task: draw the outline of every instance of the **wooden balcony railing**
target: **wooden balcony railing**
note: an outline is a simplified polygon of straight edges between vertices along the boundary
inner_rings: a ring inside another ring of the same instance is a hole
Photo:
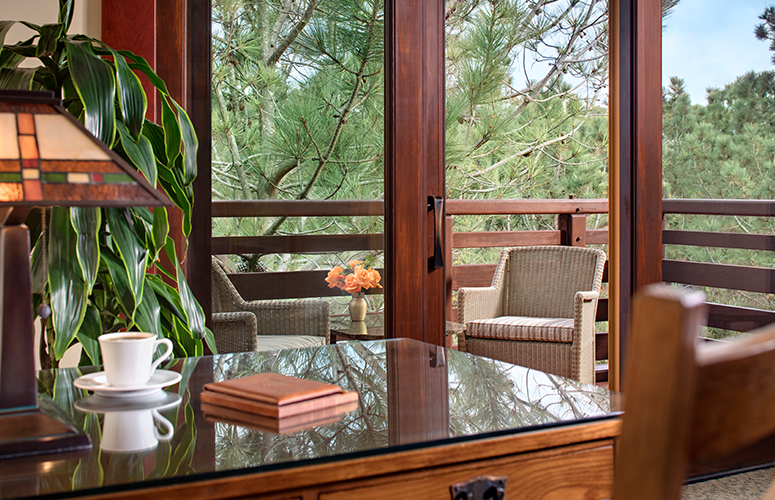
[[[608,240],[608,229],[587,229],[586,217],[591,214],[607,214],[609,201],[602,199],[570,199],[563,200],[448,200],[446,207],[447,214],[446,241],[447,262],[452,262],[452,253],[454,248],[482,248],[539,245],[561,245],[584,246],[590,244],[606,244]],[[339,234],[333,235],[251,236],[212,237],[212,254],[295,253],[309,254],[354,251],[384,250],[383,234]],[[384,214],[383,202],[378,200],[358,201],[288,201],[261,200],[257,201],[213,201],[212,217],[278,217],[345,216],[379,216]],[[229,277],[246,300],[335,296],[344,295],[340,290],[328,288],[324,280],[328,270],[229,274]],[[525,215],[557,215],[556,229],[528,231],[467,232],[452,233],[452,221],[454,216],[500,214]],[[490,286],[495,267],[495,263],[475,265],[454,265],[448,275],[447,317],[453,321],[458,315],[452,304],[452,292],[463,286]],[[608,333],[597,333],[596,338],[596,359],[603,360],[608,359]],[[597,321],[608,321],[608,299],[604,298],[599,301]],[[604,365],[598,372],[598,381],[607,381],[607,371]],[[607,265],[604,279],[607,283]]]
[[[451,263],[453,249],[540,245],[563,245],[582,246],[608,243],[608,229],[587,229],[587,216],[608,213],[608,201],[604,199],[571,199],[562,200],[447,200],[446,259]],[[331,235],[251,236],[213,237],[212,254],[300,253],[305,254],[384,250],[383,234],[337,234]],[[379,200],[357,201],[213,201],[212,217],[260,217],[383,216],[383,202]],[[775,269],[663,260],[663,280],[669,282],[775,294]],[[328,270],[243,273],[229,275],[246,300],[281,298],[321,297],[343,295],[339,290],[327,288],[324,280]],[[775,217],[775,201],[720,200],[663,200],[663,214],[727,215]],[[453,232],[452,225],[453,216],[498,215],[556,215],[557,223],[554,229],[529,231]],[[663,244],[687,245],[775,251],[775,236],[665,230],[663,234]],[[738,331],[747,331],[775,321],[775,312],[710,303],[709,326]],[[490,285],[495,266],[491,264],[453,265],[448,275],[447,309],[450,320],[456,318],[452,292],[464,286],[486,286]],[[596,338],[596,359],[608,359],[608,333],[597,333]],[[597,321],[608,321],[608,298],[601,298],[598,306]],[[607,373],[599,369],[598,380],[607,380]],[[604,280],[608,281],[607,265]]]
[[[663,281],[692,285],[770,294],[775,293],[775,269],[758,267],[712,263],[689,262],[663,259]],[[663,214],[775,217],[775,200],[740,200],[664,199],[663,204]],[[775,235],[730,233],[663,230],[663,244],[758,250],[763,251],[775,251]],[[775,312],[766,310],[709,303],[708,326],[728,330],[747,332],[775,321]]]

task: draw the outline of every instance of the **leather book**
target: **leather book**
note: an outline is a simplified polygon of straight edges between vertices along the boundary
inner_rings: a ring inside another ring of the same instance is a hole
[[[201,408],[205,421],[241,426],[265,432],[271,432],[279,434],[286,434],[337,422],[341,419],[343,415],[357,408],[359,403],[355,402],[326,408],[318,411],[305,413],[281,419],[277,419],[256,414],[244,412],[225,407],[212,405],[202,402]]]
[[[351,391],[344,391],[338,386],[321,382],[270,373],[262,373],[251,376],[214,383],[205,384],[201,397],[202,401],[214,405],[275,418],[282,418],[358,401],[358,393]]]

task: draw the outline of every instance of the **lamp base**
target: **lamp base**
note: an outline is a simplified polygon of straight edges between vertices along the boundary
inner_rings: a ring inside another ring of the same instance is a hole
[[[12,458],[21,456],[53,453],[83,449],[87,449],[91,447],[90,439],[85,433],[76,429],[71,425],[61,420],[48,415],[38,408],[0,413],[0,459]]]

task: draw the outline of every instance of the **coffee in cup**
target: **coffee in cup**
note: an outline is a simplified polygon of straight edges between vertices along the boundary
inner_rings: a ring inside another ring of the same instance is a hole
[[[172,354],[172,342],[168,339],[157,339],[156,334],[141,332],[121,332],[102,335],[98,338],[101,350],[105,373],[109,384],[115,387],[129,387],[145,385],[150,379],[158,365]],[[154,361],[153,356],[157,347],[162,344],[166,346],[166,350]]]

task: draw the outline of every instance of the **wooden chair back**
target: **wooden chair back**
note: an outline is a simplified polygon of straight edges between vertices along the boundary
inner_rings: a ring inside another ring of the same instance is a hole
[[[634,298],[631,314],[630,346],[624,389],[624,414],[622,434],[617,443],[614,492],[614,499],[679,499],[684,478],[690,463],[701,463],[728,455],[775,433],[775,324],[726,343],[699,343],[698,334],[706,316],[703,293],[684,293],[658,284],[643,288]],[[772,488],[765,498],[775,498]]]

